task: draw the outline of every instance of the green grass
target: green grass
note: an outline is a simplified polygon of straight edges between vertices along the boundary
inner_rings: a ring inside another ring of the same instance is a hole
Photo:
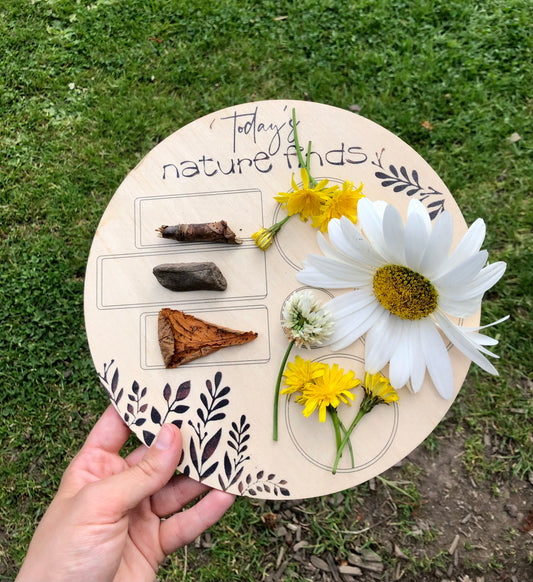
[[[486,244],[492,259],[508,261],[505,280],[488,294],[482,317],[485,323],[510,312],[512,319],[497,329],[500,377],[492,378],[473,367],[461,395],[437,433],[444,433],[459,424],[467,431],[465,463],[476,476],[489,480],[514,475],[523,480],[533,472],[532,317],[532,71],[531,6],[524,0],[416,0],[303,0],[296,2],[268,0],[127,0],[3,0],[0,7],[0,333],[0,438],[2,445],[0,464],[0,576],[15,575],[35,525],[50,500],[67,463],[106,404],[89,356],[83,321],[83,279],[90,243],[101,215],[120,182],[147,152],[176,129],[204,114],[237,103],[262,99],[309,98],[343,108],[358,103],[362,114],[391,130],[413,146],[436,169],[456,198],[469,222],[482,215],[489,226]],[[273,567],[281,542],[259,521],[263,507],[242,499],[213,531],[214,548],[190,553],[186,580],[256,580]],[[372,493],[364,486],[346,494],[347,508],[333,513],[322,500],[306,502],[316,516],[308,521],[311,552],[344,551],[351,524],[350,511]],[[181,579],[183,560],[171,559],[165,566],[162,578]],[[498,456],[487,456],[482,439],[487,432],[498,449]],[[403,496],[402,525],[409,524],[409,507]],[[507,138],[516,131],[522,138],[513,143]]]

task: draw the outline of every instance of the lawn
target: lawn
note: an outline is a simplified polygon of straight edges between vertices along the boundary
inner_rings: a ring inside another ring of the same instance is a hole
[[[431,164],[456,198],[469,225],[479,216],[485,218],[490,259],[508,263],[505,279],[485,296],[482,320],[485,324],[510,313],[512,319],[492,331],[499,341],[498,378],[472,367],[459,397],[446,418],[413,457],[381,478],[336,496],[297,503],[268,503],[239,499],[230,513],[207,535],[166,561],[160,579],[197,581],[278,579],[335,580],[332,567],[346,562],[351,553],[372,550],[380,557],[381,570],[364,569],[362,579],[388,575],[388,579],[429,580],[483,574],[486,582],[500,579],[514,568],[520,580],[533,565],[533,538],[522,529],[533,498],[532,200],[533,152],[531,4],[525,0],[358,0],[210,0],[3,0],[0,6],[0,312],[1,321],[0,419],[0,579],[14,578],[33,531],[56,490],[63,471],[108,403],[90,358],[83,322],[83,283],[90,244],[103,210],[125,176],[160,141],[195,118],[233,104],[266,99],[306,99],[354,109],[401,137]],[[438,483],[427,480],[435,464],[447,461],[443,470],[453,476],[449,491],[466,500],[474,487],[480,494],[454,525],[440,512],[428,517]],[[508,519],[494,536],[474,543],[462,532],[460,556],[448,541],[476,520],[482,530],[485,509]],[[276,515],[276,528],[266,528],[264,514]]]

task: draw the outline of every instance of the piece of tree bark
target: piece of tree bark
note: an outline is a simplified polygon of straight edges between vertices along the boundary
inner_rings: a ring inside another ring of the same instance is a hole
[[[240,345],[247,343],[255,339],[258,334],[252,331],[245,332],[219,326],[197,318],[181,311],[165,308],[160,311],[158,321],[158,332],[159,344],[166,368],[173,368],[211,353],[225,347]]]
[[[214,262],[193,262],[191,263],[168,263],[159,265],[154,267],[153,272],[159,283],[166,288],[175,291],[214,290],[222,291],[226,289],[227,285],[227,281],[220,270]]]
[[[157,229],[161,237],[171,239],[182,242],[207,242],[233,244],[241,244],[242,240],[238,239],[236,235],[227,224],[226,220],[222,220],[217,222],[192,224],[180,224],[169,226],[163,225]]]

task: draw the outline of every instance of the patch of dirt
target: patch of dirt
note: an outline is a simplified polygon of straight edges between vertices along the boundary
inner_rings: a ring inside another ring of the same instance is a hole
[[[490,582],[533,582],[533,534],[530,522],[533,509],[533,485],[515,478],[507,482],[477,482],[465,471],[462,461],[464,441],[454,438],[448,438],[440,445],[438,454],[432,455],[423,447],[419,447],[407,459],[422,470],[416,484],[424,502],[414,513],[416,529],[423,531],[435,531],[436,537],[419,548],[416,543],[410,545],[409,549],[414,557],[422,559],[426,556],[435,556],[444,550],[449,556],[443,569],[437,568],[433,576],[419,578],[428,581],[450,579],[464,581],[468,580]]]
[[[261,523],[254,526],[270,528],[280,540],[276,550],[273,544],[265,553],[262,560],[266,582],[310,581],[316,582],[533,582],[533,483],[514,478],[505,482],[494,480],[476,482],[464,468],[463,461],[465,435],[440,437],[438,452],[431,452],[422,445],[399,465],[354,491],[335,494],[321,500],[274,502],[261,502],[257,506],[262,515]],[[320,542],[313,530],[313,518],[327,527],[327,514],[345,505],[347,498],[351,504],[347,514],[344,546],[316,555]],[[198,549],[210,547],[210,539],[203,537],[195,542]]]

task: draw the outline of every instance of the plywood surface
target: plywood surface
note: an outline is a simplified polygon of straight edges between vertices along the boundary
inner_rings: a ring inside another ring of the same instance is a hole
[[[455,220],[455,245],[467,229],[460,211],[441,179],[417,153],[393,134],[365,118],[334,107],[307,102],[269,101],[238,105],[206,116],[180,129],[157,146],[128,174],[108,205],[94,238],[87,267],[85,294],[85,320],[91,352],[98,375],[121,416],[143,442],[150,443],[164,422],[179,422],[184,436],[184,456],[179,469],[211,486],[244,495],[268,498],[302,498],[331,493],[361,483],[394,465],[425,439],[440,421],[453,401],[442,400],[428,380],[416,396],[403,389],[398,404],[377,407],[363,419],[352,436],[355,468],[344,454],[338,474],[330,474],[335,455],[333,429],[330,423],[319,424],[317,415],[304,419],[300,405],[281,397],[279,442],[271,440],[274,384],[287,343],[280,325],[282,304],[294,290],[302,288],[295,276],[308,252],[318,252],[315,229],[295,216],[284,226],[275,244],[265,253],[255,246],[250,236],[262,225],[268,226],[285,216],[273,198],[278,192],[290,190],[293,171],[299,180],[291,123],[291,109],[296,108],[301,143],[312,140],[312,176],[364,184],[364,193],[369,199],[393,202],[405,216],[410,197],[418,197],[429,209],[449,209]],[[174,369],[165,369],[157,340],[157,315],[163,307],[181,310],[225,327],[258,332],[258,338],[248,344],[224,349]],[[173,292],[161,286],[152,273],[153,266],[164,263],[213,261],[228,280],[226,291]],[[158,237],[156,229],[163,224],[210,222],[224,219],[243,241],[242,245],[180,243]],[[364,369],[364,344],[360,340],[339,354],[328,349],[296,350],[291,354],[338,364],[362,377]],[[460,390],[470,362],[452,347],[456,393]],[[341,418],[349,425],[361,399],[360,388],[352,408],[339,409]],[[315,289],[315,297],[325,301],[338,292]],[[476,326],[478,315],[463,323]]]

